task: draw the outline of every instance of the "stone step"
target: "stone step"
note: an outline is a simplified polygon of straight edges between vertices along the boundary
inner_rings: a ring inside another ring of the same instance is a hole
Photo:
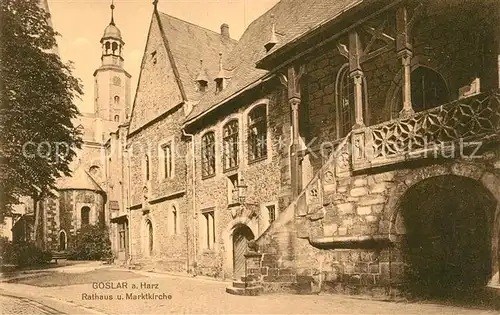
[[[254,286],[256,287],[239,288],[231,287],[227,287],[226,290],[227,293],[235,295],[248,296],[255,296],[260,294],[264,291],[262,286]]]
[[[250,288],[260,286],[261,284],[260,282],[254,281],[245,282],[241,281],[233,281],[233,287],[238,288]]]
[[[249,275],[245,276],[241,276],[241,281],[244,282],[249,282],[258,280],[258,277],[253,275]]]

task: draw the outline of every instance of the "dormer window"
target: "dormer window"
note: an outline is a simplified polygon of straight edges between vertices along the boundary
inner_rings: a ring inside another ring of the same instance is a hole
[[[216,93],[221,92],[223,89],[223,83],[224,79],[222,78],[217,78],[215,79],[216,87]]]
[[[203,61],[204,60],[200,59],[200,67],[196,80],[199,92],[204,92],[207,90],[208,84],[208,78],[206,74],[206,70],[203,66]]]
[[[214,81],[215,81],[216,85],[216,93],[220,92],[223,90],[224,86],[224,81],[226,77],[225,72],[222,65],[222,53],[219,53],[219,72],[217,76]]]
[[[208,82],[206,81],[198,81],[198,89],[200,92],[204,92],[206,91],[208,86]]]

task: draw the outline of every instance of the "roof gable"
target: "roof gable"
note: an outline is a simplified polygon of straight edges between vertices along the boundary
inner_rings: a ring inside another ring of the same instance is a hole
[[[136,94],[132,110],[129,133],[134,132],[184,101],[197,102],[203,94],[197,90],[196,79],[200,73],[200,60],[203,60],[203,75],[208,79],[209,89],[218,72],[219,52],[226,56],[238,41],[223,38],[220,34],[155,10],[152,19],[141,67]]]
[[[141,66],[135,98],[132,109],[129,131],[131,133],[142,127],[162,114],[180,103],[184,100],[182,88],[181,84],[172,62],[172,58],[166,46],[157,14],[153,14]]]

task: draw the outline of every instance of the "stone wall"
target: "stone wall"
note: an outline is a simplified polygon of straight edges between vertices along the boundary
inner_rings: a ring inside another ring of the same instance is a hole
[[[44,213],[46,214],[45,237],[48,250],[59,251],[59,234],[63,229],[66,234],[67,239],[66,244],[69,249],[73,237],[81,227],[81,222],[80,211],[83,206],[87,206],[91,209],[90,216],[90,224],[99,225],[104,226],[105,222],[104,215],[104,197],[102,193],[85,190],[61,190],[58,197],[47,199],[44,203]]]
[[[259,270],[247,270],[247,274],[257,275],[268,292],[285,289],[295,292],[331,292],[347,294],[361,294],[378,298],[401,294],[402,285],[406,285],[410,266],[405,254],[404,240],[406,233],[403,216],[399,214],[399,202],[406,192],[424,180],[438,176],[459,176],[469,178],[475,181],[500,202],[500,194],[497,186],[500,178],[492,174],[498,173],[491,161],[500,158],[500,156],[490,151],[483,154],[489,161],[450,160],[427,164],[411,169],[397,169],[387,172],[354,176],[346,179],[340,180],[333,198],[325,199],[324,216],[318,220],[310,216],[295,218],[295,229],[298,233],[293,248],[286,247],[281,240],[291,234],[289,228],[282,227],[260,238],[262,258]],[[498,271],[498,246],[499,234],[497,224],[492,221],[492,278]],[[498,206],[490,215],[494,217],[500,214]],[[301,230],[307,232],[301,235]]]
[[[143,130],[132,135],[128,140],[128,151],[130,158],[130,189],[131,207],[130,230],[130,243],[132,259],[136,261],[146,261],[154,264],[157,269],[176,271],[186,270],[188,245],[187,233],[192,229],[187,225],[191,224],[191,203],[186,198],[187,186],[190,176],[187,164],[190,160],[188,144],[183,137],[181,131],[181,123],[186,115],[182,106],[177,106],[167,116]],[[172,149],[173,177],[165,178],[163,171],[162,144],[170,144]],[[147,219],[153,224],[154,248],[152,255],[147,254],[146,249],[147,245],[144,230]],[[149,158],[150,180],[145,180],[145,156],[146,152]],[[173,215],[174,207],[177,212],[177,232],[173,226]]]
[[[195,131],[196,189],[197,229],[197,244],[198,248],[196,257],[197,273],[207,275],[219,277],[231,277],[233,272],[232,243],[232,235],[234,228],[240,224],[249,225],[256,239],[267,228],[268,224],[263,213],[267,211],[265,205],[276,205],[277,217],[290,201],[290,175],[287,161],[290,130],[290,123],[288,103],[285,98],[286,92],[274,80],[261,92],[254,93],[239,100],[231,112],[225,111],[223,116],[208,118],[206,123]],[[251,109],[260,104],[267,104],[267,135],[268,145],[267,158],[254,162],[248,162],[248,114]],[[239,127],[239,164],[237,169],[225,172],[223,168],[223,159],[222,128],[230,119],[238,119]],[[216,171],[214,176],[207,178],[202,178],[201,169],[201,138],[207,131],[214,131],[216,142]],[[235,212],[239,207],[230,207],[232,195],[229,191],[229,176],[236,176],[247,185],[245,205],[246,210],[239,213]],[[206,248],[206,238],[203,233],[204,216],[200,213],[209,209],[213,209],[215,217],[215,233],[216,237],[214,248]],[[252,217],[249,208],[255,209],[257,217]]]

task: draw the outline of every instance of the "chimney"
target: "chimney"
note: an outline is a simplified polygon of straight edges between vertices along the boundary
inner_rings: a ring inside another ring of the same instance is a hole
[[[222,24],[220,28],[221,30],[221,36],[224,38],[228,39],[230,38],[229,33],[229,25],[225,23],[223,24]]]

